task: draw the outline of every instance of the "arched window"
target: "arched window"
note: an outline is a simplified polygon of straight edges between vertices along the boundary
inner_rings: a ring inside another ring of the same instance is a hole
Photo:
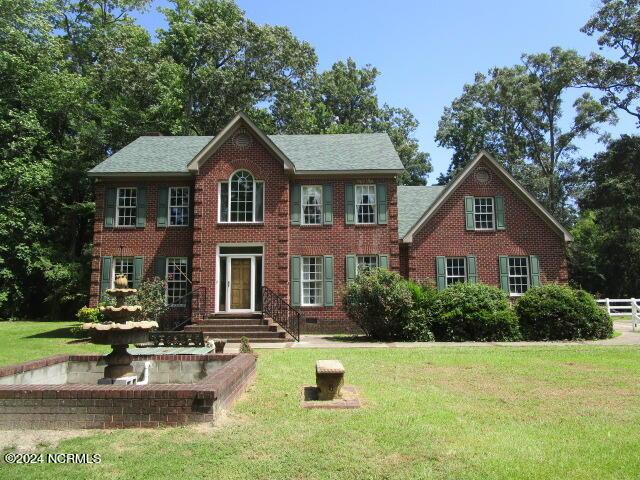
[[[240,170],[233,173],[227,182],[221,182],[220,186],[219,209],[219,217],[221,222],[238,223],[251,223],[263,221],[263,204],[264,184],[260,181],[256,181],[251,173],[246,170]]]

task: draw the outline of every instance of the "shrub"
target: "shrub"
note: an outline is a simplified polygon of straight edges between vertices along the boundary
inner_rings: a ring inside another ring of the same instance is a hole
[[[432,327],[436,340],[447,341],[514,341],[520,339],[518,320],[508,300],[506,293],[495,287],[482,284],[468,283],[454,283],[438,293],[434,306]]]
[[[82,323],[98,323],[103,321],[104,319],[102,312],[96,307],[89,307],[85,306],[85,307],[80,308],[76,314],[78,321]]]
[[[163,280],[156,277],[154,279],[141,282],[137,289],[136,295],[126,302],[130,304],[136,303],[142,307],[141,317],[146,320],[158,321],[160,316],[166,311],[165,298],[165,285]]]
[[[253,350],[249,343],[249,339],[245,336],[241,336],[240,342],[239,353],[253,353]]]
[[[552,284],[529,289],[518,301],[516,305],[516,312],[519,318],[522,334],[526,339],[535,340],[556,340],[597,339],[608,338],[613,335],[613,326],[610,316],[597,303],[591,294],[585,291],[561,285]]]
[[[427,315],[421,309],[415,308],[417,302],[421,301],[424,296],[429,295],[418,285],[404,280],[399,274],[380,268],[374,268],[365,271],[358,275],[355,281],[347,286],[343,299],[343,307],[350,319],[354,321],[367,335],[380,340],[406,340],[427,341],[432,339]]]

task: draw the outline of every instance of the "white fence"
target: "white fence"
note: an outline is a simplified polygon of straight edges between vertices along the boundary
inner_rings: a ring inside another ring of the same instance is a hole
[[[613,299],[608,298],[596,300],[597,302],[607,309],[610,316],[631,316],[633,332],[640,326],[640,316],[639,312],[640,310],[639,299],[632,298],[630,299]]]

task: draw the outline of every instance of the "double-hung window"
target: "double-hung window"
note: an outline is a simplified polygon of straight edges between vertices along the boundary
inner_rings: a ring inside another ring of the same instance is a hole
[[[169,225],[172,226],[187,226],[189,223],[190,208],[189,210],[189,199],[190,191],[189,187],[170,187],[168,193]]]
[[[369,269],[378,267],[378,255],[366,255],[360,256],[360,254],[357,258],[357,273],[359,274]]]
[[[137,210],[137,190],[135,187],[117,188],[116,213],[116,225],[125,227],[136,226]]]
[[[114,257],[111,275],[111,284],[110,288],[114,288],[114,284],[116,276],[120,275],[124,275],[127,279],[128,284],[128,288],[132,288],[134,279],[134,257]]]
[[[509,293],[512,295],[520,295],[526,292],[529,287],[529,266],[527,257],[508,257],[508,269]]]
[[[474,214],[475,230],[494,230],[494,197],[476,197],[474,200]]]
[[[323,257],[318,256],[316,257],[302,257],[302,261],[301,265],[302,271],[301,279],[302,297],[302,305],[307,306],[318,306],[323,304]]]
[[[187,258],[183,257],[168,257],[166,260],[166,282],[167,286],[166,297],[167,304],[171,304],[183,306],[185,305],[185,301],[184,296],[187,294],[189,281],[188,278],[188,265]]]
[[[447,257],[446,260],[446,286],[456,283],[461,282],[466,282],[466,258],[462,257]]]
[[[303,185],[301,189],[302,199],[301,205],[302,211],[302,223],[306,225],[317,225],[322,224],[322,186],[313,185],[315,186]]]
[[[258,223],[263,221],[264,211],[264,183],[260,181],[256,181],[251,173],[245,170],[240,170],[231,175],[228,181],[220,183],[219,204],[219,221],[225,223]]]
[[[356,215],[356,222],[359,224],[371,224],[376,223],[376,185],[355,185]]]

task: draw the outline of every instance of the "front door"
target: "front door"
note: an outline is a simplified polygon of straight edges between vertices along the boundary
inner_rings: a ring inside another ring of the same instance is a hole
[[[230,268],[231,273],[230,277],[230,305],[232,310],[251,310],[252,287],[251,277],[252,263],[252,258],[230,258],[231,263]]]

